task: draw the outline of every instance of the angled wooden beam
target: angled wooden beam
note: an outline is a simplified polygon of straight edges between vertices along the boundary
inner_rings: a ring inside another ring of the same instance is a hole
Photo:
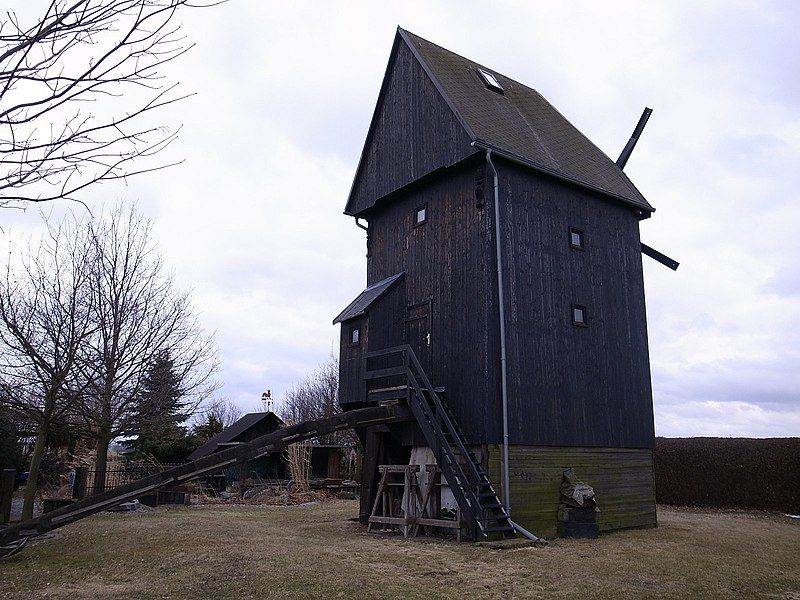
[[[93,495],[33,519],[0,530],[0,557],[14,551],[25,542],[25,538],[42,534],[150,492],[207,474],[219,471],[226,467],[241,464],[269,452],[279,450],[294,442],[339,430],[364,427],[379,424],[413,420],[413,415],[408,407],[400,406],[362,408],[345,412],[329,417],[288,426],[225,450],[211,454],[151,476],[102,493]]]
[[[616,162],[616,163],[623,170],[652,112],[652,109],[646,107],[643,112],[637,124],[631,137]]]
[[[677,270],[680,263],[645,244],[641,242],[641,252],[646,255],[673,270]]]

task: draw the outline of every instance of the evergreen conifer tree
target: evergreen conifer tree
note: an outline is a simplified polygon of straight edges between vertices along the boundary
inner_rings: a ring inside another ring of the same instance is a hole
[[[186,402],[182,400],[181,382],[175,370],[173,361],[167,352],[161,352],[155,359],[147,371],[137,403],[138,421],[140,425],[137,438],[134,443],[138,454],[151,456],[161,462],[181,462],[194,447],[183,424],[190,416],[186,411]]]

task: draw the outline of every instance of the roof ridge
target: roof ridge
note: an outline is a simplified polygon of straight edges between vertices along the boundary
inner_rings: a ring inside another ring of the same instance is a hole
[[[478,67],[489,71],[495,74],[499,75],[513,83],[520,86],[533,91],[543,98],[545,98],[538,91],[537,89],[530,86],[491,67],[489,67],[470,58],[453,51],[414,33],[407,30],[401,30],[405,33],[411,36],[419,39],[428,44],[458,57],[466,61],[473,63]]]
[[[473,144],[480,142],[525,159],[524,164],[555,175],[579,185],[611,196],[650,212],[655,210],[616,162],[574,124],[536,89],[469,58],[452,51],[398,26],[398,31],[468,134]],[[502,96],[508,100],[508,106],[490,98],[479,99],[466,83],[465,68],[484,69],[496,75],[508,89]],[[512,113],[516,116],[510,121],[505,121]],[[535,112],[537,103],[541,108],[540,113]]]

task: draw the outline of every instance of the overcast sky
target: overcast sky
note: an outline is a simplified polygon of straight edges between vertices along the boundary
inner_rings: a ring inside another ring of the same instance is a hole
[[[537,89],[608,155],[617,157],[645,105],[655,111],[625,171],[658,212],[642,224],[642,240],[682,262],[676,273],[644,257],[651,359],[657,434],[668,436],[800,436],[800,147],[800,4],[735,2],[506,2],[298,3],[234,0],[226,5],[184,15],[184,33],[198,45],[169,71],[194,97],[161,113],[163,122],[184,127],[168,158],[185,158],[185,163],[168,171],[131,179],[127,187],[106,185],[84,196],[91,207],[121,199],[138,202],[144,213],[155,220],[160,245],[181,286],[191,289],[203,325],[215,333],[222,361],[221,392],[247,410],[258,409],[260,393],[269,387],[277,396],[330,355],[338,336],[331,320],[365,285],[365,233],[342,213],[398,25]],[[6,230],[27,231],[39,227],[36,209],[5,214]],[[22,13],[45,0],[12,1]]]

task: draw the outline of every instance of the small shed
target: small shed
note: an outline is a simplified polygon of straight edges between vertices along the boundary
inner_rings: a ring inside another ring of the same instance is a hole
[[[285,423],[273,412],[247,413],[237,421],[209,440],[193,452],[189,457],[190,462],[203,457],[238,444],[245,443],[284,427]],[[316,444],[310,446],[311,478],[323,480],[337,480],[341,478],[341,463],[350,446]],[[237,473],[234,469],[227,473],[228,479],[244,479],[285,480],[289,478],[288,469],[281,451],[275,451],[248,462],[246,469]]]
[[[193,461],[234,444],[249,441],[277,430],[286,424],[273,412],[255,412],[246,414],[231,425],[225,428],[218,434],[210,439],[198,448],[188,457],[188,461]]]

